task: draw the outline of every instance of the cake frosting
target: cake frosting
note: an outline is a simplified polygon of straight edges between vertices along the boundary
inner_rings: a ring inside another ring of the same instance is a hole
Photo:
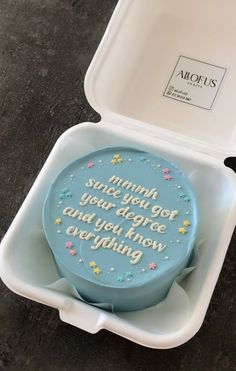
[[[90,153],[69,164],[58,176],[50,188],[45,201],[43,213],[43,224],[46,237],[55,259],[60,274],[71,282],[85,300],[92,302],[104,302],[113,304],[115,311],[129,311],[142,309],[154,305],[165,298],[174,280],[189,263],[196,239],[198,223],[198,208],[195,194],[189,179],[173,164],[154,154],[127,147],[108,147]]]

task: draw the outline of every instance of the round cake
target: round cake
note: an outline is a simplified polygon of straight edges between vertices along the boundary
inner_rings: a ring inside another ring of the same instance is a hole
[[[174,280],[189,263],[196,239],[198,223],[198,209],[195,193],[189,180],[175,165],[156,155],[127,147],[107,147],[85,155],[67,166],[58,176],[50,188],[46,198],[43,213],[43,224],[46,237],[55,259],[60,274],[71,282],[85,300],[94,303],[112,303],[115,311],[130,311],[142,309],[156,304],[165,298]]]

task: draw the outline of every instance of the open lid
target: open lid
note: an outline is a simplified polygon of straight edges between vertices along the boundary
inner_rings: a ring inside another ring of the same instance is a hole
[[[236,0],[182,0],[178,1],[174,0],[120,0],[101,43],[86,75],[85,90],[89,103],[99,112],[104,119],[116,117],[136,120],[156,126],[160,132],[171,134],[174,139],[178,138],[197,146],[203,151],[221,158],[236,155],[236,44],[235,40],[236,30],[235,14],[236,10]]]

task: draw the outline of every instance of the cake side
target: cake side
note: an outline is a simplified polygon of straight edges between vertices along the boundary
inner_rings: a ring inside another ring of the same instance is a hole
[[[46,237],[62,276],[67,277],[87,300],[113,303],[116,310],[136,310],[155,304],[164,298],[176,276],[181,272],[188,262],[196,240],[198,221],[197,201],[191,184],[185,175],[174,165],[156,155],[131,148],[119,147],[108,147],[86,155],[70,164],[60,173],[48,192],[43,211],[43,221]]]

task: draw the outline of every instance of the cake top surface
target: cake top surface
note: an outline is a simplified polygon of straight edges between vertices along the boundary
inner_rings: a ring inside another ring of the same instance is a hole
[[[43,211],[43,224],[47,240],[54,255],[59,262],[71,272],[81,277],[98,284],[121,288],[138,286],[174,271],[177,265],[189,257],[195,243],[198,224],[198,213],[196,197],[191,184],[187,177],[176,166],[164,159],[153,154],[126,147],[108,147],[88,154],[78,159],[66,167],[58,176],[48,192]]]

